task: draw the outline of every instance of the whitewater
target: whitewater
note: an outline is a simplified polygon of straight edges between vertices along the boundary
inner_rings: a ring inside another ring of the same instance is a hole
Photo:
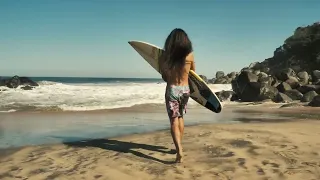
[[[12,89],[5,87],[0,87],[0,112],[12,112],[24,110],[55,110],[53,109],[64,111],[83,111],[98,110],[119,108],[126,107],[130,107],[135,105],[148,104],[164,104],[164,92],[166,84],[157,82],[151,83],[122,82],[118,83],[84,83],[78,84],[53,82],[47,81],[41,81],[37,83],[40,85],[32,90],[23,90],[18,87],[17,89]],[[214,93],[223,90],[230,90],[232,89],[230,84],[208,84]],[[198,104],[194,100],[190,98],[189,104],[194,105]]]

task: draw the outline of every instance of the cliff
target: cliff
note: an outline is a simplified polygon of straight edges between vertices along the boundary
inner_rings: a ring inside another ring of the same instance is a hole
[[[260,62],[251,63],[248,67],[243,68],[238,72],[232,72],[225,75],[224,72],[218,71],[215,78],[208,80],[208,83],[222,84],[231,83],[232,85],[233,92],[227,93],[218,93],[220,100],[225,100],[222,94],[228,94],[229,99],[249,102],[269,100],[276,102],[290,102],[297,101],[306,102],[311,106],[320,106],[320,27],[320,23],[315,23],[304,27],[298,27],[291,36],[284,40],[284,44],[275,49],[273,57],[268,58]]]

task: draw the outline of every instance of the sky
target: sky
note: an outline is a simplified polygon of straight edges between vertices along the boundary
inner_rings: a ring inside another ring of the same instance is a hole
[[[0,0],[0,75],[39,76],[98,77],[121,77],[160,78],[160,76],[127,42],[131,40],[141,40],[162,47],[167,36],[175,28],[183,28],[188,34],[193,44],[196,64],[196,72],[214,78],[216,71],[221,70],[225,72],[238,71],[252,62],[261,61],[272,56],[275,49],[283,44],[284,40],[291,35],[297,27],[309,25],[320,20],[319,17],[320,1],[314,0],[199,0],[164,0],[160,1],[152,0],[22,0]]]

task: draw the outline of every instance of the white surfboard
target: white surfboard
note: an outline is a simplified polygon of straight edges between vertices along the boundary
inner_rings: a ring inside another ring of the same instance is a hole
[[[218,97],[211,90],[202,78],[193,71],[191,70],[189,74],[190,97],[201,105],[212,111],[216,113],[220,113],[222,109],[222,105]],[[154,69],[160,73],[159,71],[158,60],[161,54],[165,51],[161,48],[149,43],[141,41],[129,41],[128,43],[150,64]]]

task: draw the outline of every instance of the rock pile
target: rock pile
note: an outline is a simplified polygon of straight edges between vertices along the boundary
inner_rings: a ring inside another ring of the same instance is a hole
[[[314,70],[311,75],[312,78],[304,78],[306,77],[310,77],[307,72],[303,71],[296,74],[294,70],[289,68],[279,72],[275,75],[271,75],[265,76],[263,72],[256,74],[250,70],[245,70],[240,73],[232,82],[232,88],[237,96],[238,100],[245,102],[253,102],[258,101],[271,100],[277,103],[289,103],[294,101],[309,102],[309,106],[310,105],[318,106],[315,104],[319,103],[315,97],[319,96],[320,92],[320,78],[315,75],[320,72],[319,70]],[[298,76],[302,74],[306,76]]]
[[[31,78],[24,77],[20,77],[16,75],[10,78],[4,79],[0,78],[0,86],[5,86],[9,88],[18,88],[20,85],[21,89],[27,90],[30,90],[37,86],[40,86],[35,82],[30,79]]]

